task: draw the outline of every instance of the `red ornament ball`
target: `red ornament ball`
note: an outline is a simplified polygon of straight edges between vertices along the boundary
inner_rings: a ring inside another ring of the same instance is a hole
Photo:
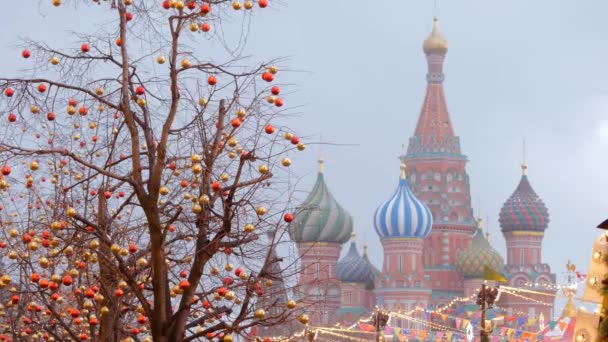
[[[241,124],[241,120],[238,118],[236,118],[231,121],[231,124],[233,128],[238,128]]]
[[[54,121],[56,117],[55,113],[51,112],[47,113],[47,120],[50,121]]]
[[[211,187],[213,191],[219,191],[221,189],[221,185],[219,181],[214,181],[213,183],[212,181]]]
[[[163,0],[162,7],[165,9],[170,9],[170,5],[169,1],[165,0],[164,2]]]
[[[268,0],[259,0],[258,3],[259,7],[262,8],[266,8],[268,5]]]
[[[209,32],[211,28],[210,24],[206,23],[202,23],[204,24],[201,24],[201,30],[204,32]]]
[[[9,113],[8,117],[8,121],[11,122],[15,122],[17,120],[17,116],[13,113]]]
[[[189,1],[187,5],[188,9],[192,10],[196,8],[196,4],[195,1]]]
[[[31,52],[28,50],[23,50],[22,53],[22,57],[27,59],[28,58],[31,56]]]
[[[284,105],[284,103],[283,99],[279,98],[276,98],[274,102],[274,103],[276,107],[280,107]]]
[[[280,88],[277,86],[273,86],[271,89],[271,93],[274,95],[279,95],[280,93]]]
[[[130,12],[126,12],[125,15],[126,21],[131,21],[133,18],[133,14]]]
[[[268,134],[273,134],[275,130],[273,126],[269,124],[265,126],[265,132]]]
[[[8,176],[11,172],[11,170],[10,166],[6,165],[2,167],[2,173],[4,176]]]
[[[90,49],[89,45],[85,43],[81,45],[81,50],[83,53],[87,53],[91,50]]]
[[[117,46],[121,47],[120,46],[122,45],[122,41],[120,37],[118,38],[117,38],[115,42]]]
[[[14,90],[11,88],[7,88],[5,91],[5,95],[8,97],[12,97],[14,94]]]
[[[295,145],[297,145],[300,141],[300,139],[296,136],[294,135],[290,140],[291,143]]]
[[[79,103],[74,99],[70,99],[68,102],[69,105],[71,106],[75,106]]]
[[[209,76],[208,79],[208,84],[212,86],[215,86],[217,84],[217,80],[215,76]]]
[[[209,3],[203,3],[201,6],[200,12],[204,14],[205,14],[209,13],[211,9]]]
[[[272,73],[268,72],[264,72],[263,74],[262,72],[262,78],[264,81],[271,82],[274,80],[274,75]]]
[[[143,86],[138,86],[136,89],[136,94],[139,95],[143,95],[145,92],[145,90]]]
[[[286,213],[284,216],[284,221],[288,223],[293,221],[294,217],[293,214],[289,213]]]
[[[44,93],[46,90],[47,89],[45,85],[43,84],[39,84],[37,88],[37,89],[40,93]]]

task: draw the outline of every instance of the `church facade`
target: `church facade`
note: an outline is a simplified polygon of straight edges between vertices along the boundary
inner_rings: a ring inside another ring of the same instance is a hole
[[[467,157],[463,154],[448,111],[443,85],[444,80],[443,65],[448,49],[448,42],[441,35],[435,17],[431,34],[423,43],[423,51],[427,61],[426,92],[414,133],[409,140],[407,150],[400,157],[400,169],[395,168],[396,188],[388,199],[380,204],[371,220],[382,244],[384,257],[381,269],[376,269],[368,259],[365,245],[361,254],[353,237],[343,258],[339,260],[341,249],[353,234],[352,217],[338,203],[329,190],[323,174],[323,160],[319,160],[319,170],[314,187],[305,201],[291,228],[291,237],[297,244],[301,259],[299,285],[301,298],[306,298],[312,325],[329,325],[338,322],[354,322],[361,317],[368,317],[376,305],[384,309],[404,311],[442,306],[454,299],[475,294],[482,282],[484,265],[507,276],[510,289],[525,288],[529,291],[522,295],[514,289],[502,295],[498,305],[512,313],[524,313],[529,317],[543,316],[548,319],[553,316],[553,305],[545,303],[544,295],[554,294],[555,276],[542,258],[542,241],[549,222],[548,209],[533,189],[527,175],[527,164],[523,163],[521,179],[512,195],[506,200],[499,214],[499,221],[507,247],[506,261],[492,246],[482,228],[481,219],[475,219],[471,205],[470,182],[466,169]]]

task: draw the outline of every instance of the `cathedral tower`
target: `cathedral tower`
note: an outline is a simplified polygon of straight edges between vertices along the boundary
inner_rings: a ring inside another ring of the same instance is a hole
[[[522,175],[519,183],[513,194],[506,200],[499,214],[499,221],[507,246],[507,263],[505,267],[505,274],[509,280],[510,286],[519,288],[523,287],[535,291],[524,294],[533,300],[525,300],[521,293],[513,295],[508,294],[501,299],[500,305],[515,310],[525,312],[531,318],[537,317],[542,313],[544,317],[552,317],[553,312],[553,297],[555,292],[556,275],[551,273],[550,266],[542,261],[542,241],[549,222],[549,215],[545,204],[532,188],[527,175],[527,165],[524,161],[522,165]]]
[[[465,169],[467,158],[462,154],[459,139],[455,134],[448,111],[443,88],[443,64],[449,45],[439,32],[437,18],[435,18],[432,32],[423,44],[423,50],[426,56],[428,67],[426,93],[414,134],[409,140],[407,151],[401,158],[408,164],[409,183],[420,200],[430,208],[433,218],[433,226],[429,238],[425,240],[423,264],[429,277],[434,299],[436,304],[448,301],[454,296],[462,295],[463,281],[455,266],[458,255],[469,246],[476,227],[471,204],[469,178]]]
[[[428,278],[425,274],[423,265],[424,241],[431,231],[433,220],[429,208],[420,201],[411,191],[406,180],[406,166],[402,163],[400,177],[397,189],[389,199],[376,210],[374,217],[374,227],[381,240],[384,252],[383,266],[380,275],[375,278],[375,291],[379,303],[383,308],[391,310],[411,310],[418,306],[424,308],[428,306],[431,294]]]
[[[329,190],[324,180],[323,167],[323,160],[319,159],[319,168],[316,183],[306,199],[301,205],[290,230],[291,239],[296,242],[300,256],[299,289],[299,299],[303,302],[310,317],[312,325],[327,325],[335,323],[337,319],[336,312],[340,305],[341,299],[341,289],[339,281],[336,279],[337,265],[343,243],[348,241],[353,230],[353,223],[351,215],[339,205]]]

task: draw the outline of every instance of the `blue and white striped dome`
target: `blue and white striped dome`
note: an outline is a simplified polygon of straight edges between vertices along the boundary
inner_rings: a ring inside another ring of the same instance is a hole
[[[405,169],[405,165],[401,164],[401,175],[398,188],[388,200],[376,210],[374,217],[374,228],[381,239],[400,238],[425,238],[430,234],[433,222],[432,215],[429,208],[419,200],[415,196],[407,185]]]

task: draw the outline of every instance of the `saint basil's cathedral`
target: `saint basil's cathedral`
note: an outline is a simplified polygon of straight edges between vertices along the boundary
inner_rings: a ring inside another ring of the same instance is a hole
[[[436,17],[431,34],[422,45],[428,64],[426,93],[414,133],[404,154],[400,156],[400,168],[395,167],[395,189],[390,197],[379,205],[373,217],[373,226],[381,241],[384,253],[382,267],[378,270],[368,259],[365,244],[360,252],[353,235],[353,221],[347,210],[340,205],[329,190],[323,171],[323,160],[319,159],[319,169],[314,187],[300,207],[302,211],[296,217],[290,231],[291,238],[296,242],[300,256],[299,293],[311,305],[307,310],[313,326],[328,326],[338,322],[351,323],[370,316],[376,305],[386,310],[407,312],[416,308],[436,308],[447,304],[454,299],[474,295],[483,281],[484,264],[508,278],[508,287],[530,289],[538,294],[522,296],[512,292],[502,294],[497,304],[510,313],[522,313],[531,318],[543,316],[550,320],[553,316],[553,305],[544,302],[543,294],[554,295],[556,278],[548,264],[542,262],[542,240],[549,221],[547,208],[533,189],[527,175],[527,164],[523,163],[519,183],[500,211],[499,222],[507,247],[506,261],[492,246],[482,227],[481,219],[475,219],[471,205],[470,184],[466,169],[467,157],[462,153],[459,138],[455,133],[448,111],[443,88],[443,65],[448,49],[448,42],[440,35]],[[350,241],[347,253],[340,259],[342,248]]]

